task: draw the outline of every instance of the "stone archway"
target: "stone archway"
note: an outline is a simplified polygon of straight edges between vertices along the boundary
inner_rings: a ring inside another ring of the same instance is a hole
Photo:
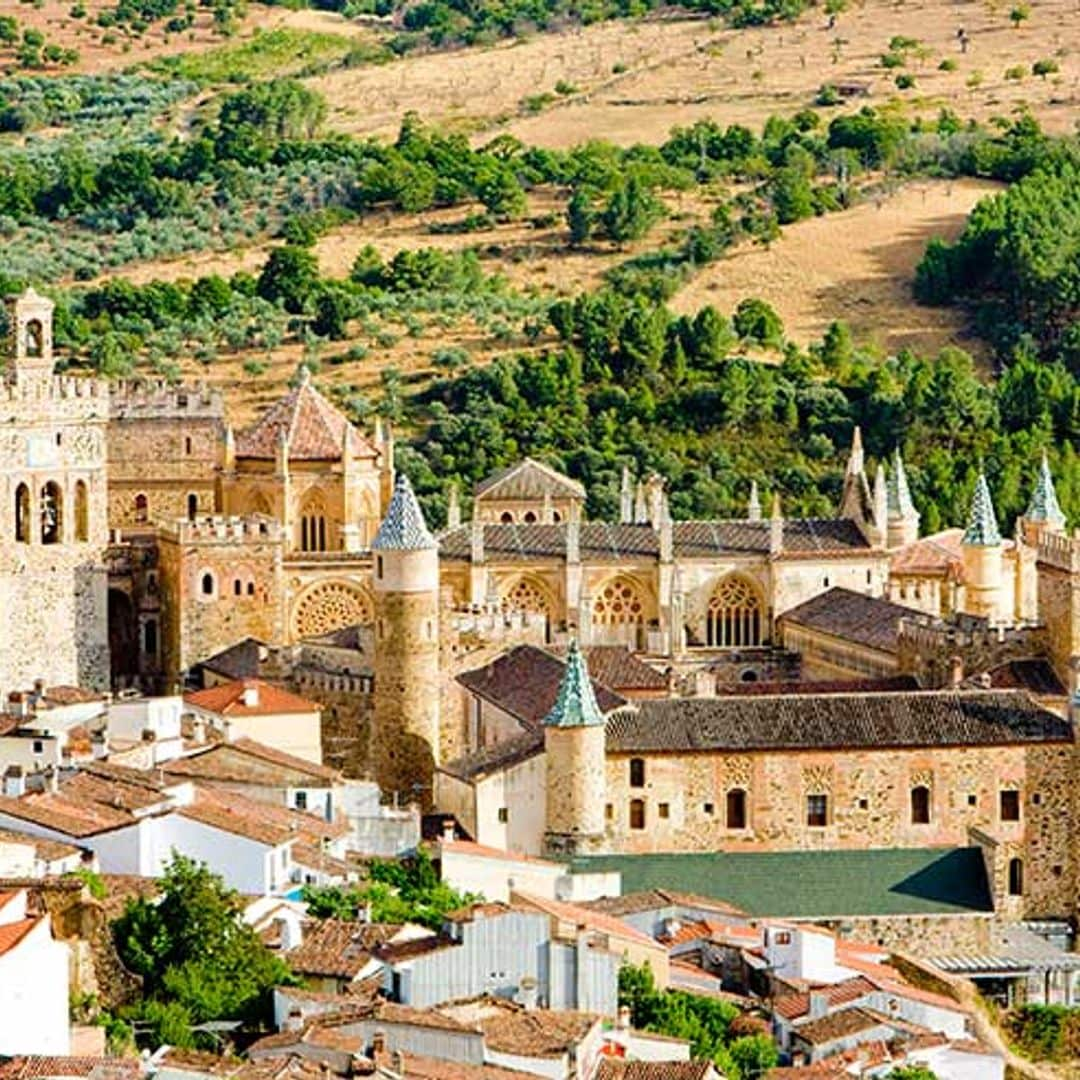
[[[545,620],[545,641],[550,641],[555,612],[552,597],[547,587],[535,577],[528,575],[522,575],[512,582],[503,593],[502,604],[505,610],[515,612],[523,612],[542,615]]]
[[[328,580],[312,584],[300,594],[293,606],[291,623],[293,639],[323,635],[344,627],[359,624],[370,624],[374,619],[374,608],[370,595],[361,586],[343,580]]]

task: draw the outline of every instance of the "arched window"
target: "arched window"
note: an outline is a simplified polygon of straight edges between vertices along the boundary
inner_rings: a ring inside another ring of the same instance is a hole
[[[31,543],[31,505],[29,488],[25,483],[21,483],[16,487],[15,498],[15,540],[22,543]]]
[[[241,596],[243,591],[243,587],[242,582],[239,578],[235,578],[233,582],[233,591],[235,596]]]
[[[41,357],[44,353],[44,330],[42,322],[36,319],[32,319],[25,325],[25,352],[28,357]]]
[[[187,513],[188,519],[194,521],[198,514],[199,507],[198,504],[198,497],[196,493],[189,493],[187,496]]]
[[[707,644],[711,647],[739,647],[756,646],[762,644],[762,606],[760,596],[752,584],[744,578],[730,574],[721,581],[710,599],[707,620]]]
[[[50,481],[41,489],[41,503],[40,507],[41,521],[41,544],[54,544],[62,542],[63,514],[63,499],[61,489],[57,483]]]
[[[504,511],[501,515],[500,520],[501,523],[506,524],[513,523],[514,519],[512,513],[508,511]]]
[[[80,480],[75,483],[74,498],[75,541],[86,542],[89,538],[89,512],[87,487],[84,481]]]
[[[327,535],[325,511],[321,498],[313,497],[305,504],[301,517],[301,550],[308,552],[321,552],[327,550]]]
[[[638,758],[631,758],[629,764],[629,785],[637,789],[645,786],[645,764],[644,759]]]
[[[156,620],[151,619],[146,621],[143,628],[143,645],[144,653],[151,657],[156,657],[158,649],[158,632]]]
[[[246,592],[249,597],[255,597],[255,584],[253,580],[249,580],[246,585]]]
[[[930,824],[931,808],[930,789],[924,785],[919,785],[912,788],[910,793],[911,809],[911,820],[913,824]]]
[[[631,829],[638,830],[644,830],[646,818],[645,811],[645,800],[637,799],[630,800],[629,811],[629,824]]]
[[[646,605],[637,587],[630,579],[620,576],[607,583],[598,594],[594,603],[593,618],[597,625],[640,625],[646,621]]]
[[[1024,884],[1023,879],[1024,873],[1023,860],[1017,857],[1010,860],[1008,867],[1008,892],[1010,896],[1023,896]]]
[[[134,504],[135,514],[135,521],[138,523],[145,523],[148,519],[148,500],[146,494],[140,493],[135,496]]]
[[[503,606],[507,611],[532,613],[543,615],[545,619],[545,640],[549,640],[553,613],[550,599],[545,589],[534,579],[524,577],[519,579],[505,595]]]
[[[200,582],[200,590],[203,597],[212,597],[215,593],[215,582],[213,574],[208,571],[202,574]]]
[[[726,828],[731,829],[745,829],[747,825],[747,802],[745,790],[736,788],[728,791],[726,797]]]
[[[185,455],[191,455],[193,446],[192,440],[191,436],[185,436]]]
[[[523,517],[523,522],[531,524],[532,523],[536,523],[537,519],[535,512],[531,511],[526,511]]]

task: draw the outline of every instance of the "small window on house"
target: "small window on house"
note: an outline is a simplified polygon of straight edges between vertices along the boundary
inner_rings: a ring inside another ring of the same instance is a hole
[[[537,519],[536,518],[536,514],[532,511],[526,511],[523,517],[523,523],[535,523]]]
[[[638,788],[644,787],[645,783],[645,764],[644,759],[638,758],[632,758],[629,763],[629,783],[631,787]]]
[[[249,597],[253,597],[255,594],[255,585],[254,581],[248,581],[246,588],[246,592]]]
[[[134,504],[135,520],[138,523],[145,523],[148,519],[148,500],[145,494],[140,493],[135,496]]]
[[[634,799],[630,801],[629,812],[629,818],[630,828],[636,830],[643,830],[645,827],[645,805],[644,800],[638,799]]]
[[[561,523],[562,519],[561,514],[557,511],[553,511],[553,519],[554,523]]]
[[[508,807],[500,807],[497,812],[497,823],[504,824],[508,823]]]
[[[866,581],[867,585],[872,584],[872,571],[868,569],[866,572]]]
[[[670,808],[669,803],[665,802],[658,803],[658,815],[660,819],[669,819],[670,815]]]
[[[967,797],[967,802],[968,806],[973,807],[977,806],[977,794],[969,794]]]
[[[1033,805],[1041,805],[1041,793],[1036,792],[1032,796],[1031,800]]]
[[[1010,896],[1022,896],[1024,888],[1023,875],[1023,861],[1019,858],[1014,858],[1010,860],[1008,867],[1008,892]]]
[[[784,930],[775,932],[773,939],[774,944],[781,946],[787,946],[791,944],[791,932]]]
[[[376,561],[376,572],[378,580],[382,580],[384,573],[383,556],[378,555]]]
[[[18,543],[30,543],[31,537],[31,513],[29,488],[25,483],[21,483],[16,487],[15,500],[15,538]]]
[[[614,816],[614,808],[612,803],[606,803],[605,806],[605,820],[612,820]]]
[[[866,798],[859,798],[857,802],[857,806],[860,811],[864,811],[868,810],[869,804],[869,800]]]
[[[726,799],[726,825],[728,829],[745,829],[747,824],[746,792],[742,789],[732,789],[727,792]]]
[[[508,511],[504,511],[501,515],[500,520],[503,524],[513,523],[513,514]]]
[[[185,436],[185,443],[184,441],[185,453],[187,455],[192,455],[192,440],[191,436]]]
[[[297,791],[295,794],[295,808],[299,810],[306,810],[308,805],[307,793],[304,791]]]
[[[238,578],[234,579],[233,586],[234,595],[238,596],[242,595],[243,590],[242,581]]]
[[[830,579],[828,575],[825,575],[823,579],[823,585],[826,589],[830,587]]]
[[[32,745],[32,750],[34,754],[42,754],[44,751],[44,744],[42,740],[33,740]]]
[[[714,804],[710,802],[703,803],[703,813],[708,816],[713,816],[715,809]]]
[[[201,580],[201,592],[203,596],[210,597],[214,595],[214,579],[212,574],[208,572],[202,575]]]
[[[1001,790],[1000,795],[1000,818],[1002,822],[1018,822],[1020,818],[1020,793],[1015,790]]]
[[[198,514],[198,496],[194,493],[189,493],[187,497],[187,513],[189,520],[194,521]]]
[[[158,630],[156,621],[151,619],[146,622],[143,629],[144,649],[144,653],[151,657],[155,657],[158,650]]]
[[[911,824],[929,824],[931,815],[930,794],[929,788],[924,785],[919,785],[912,788],[910,793],[911,811]]]
[[[812,794],[807,796],[806,804],[807,810],[807,826],[812,827],[826,827],[828,823],[828,796],[823,794]]]

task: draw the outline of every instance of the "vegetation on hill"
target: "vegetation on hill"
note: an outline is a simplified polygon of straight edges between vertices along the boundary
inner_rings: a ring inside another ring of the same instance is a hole
[[[1031,1005],[1022,1006],[1006,1014],[1004,1021],[1004,1027],[1011,1040],[1022,1054],[1034,1060],[1055,1062],[1076,1061],[1080,1056],[1080,1009],[1061,1005]]]

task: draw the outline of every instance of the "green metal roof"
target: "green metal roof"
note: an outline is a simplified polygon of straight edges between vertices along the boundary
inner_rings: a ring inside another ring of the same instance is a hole
[[[554,706],[543,721],[546,726],[568,727],[598,726],[604,724],[604,719],[598,706],[584,657],[575,638],[571,639],[566,653],[565,670]]]
[[[1003,542],[999,530],[991,496],[984,472],[980,471],[974,491],[967,528],[963,536],[963,544],[973,546],[997,546]]]
[[[574,859],[571,871],[620,871],[623,894],[660,888],[692,893],[723,900],[755,916],[816,919],[867,916],[946,914],[968,915],[993,913],[993,904],[982,855],[978,848],[933,848],[925,849],[877,849],[858,851],[715,853],[593,856]]]
[[[1033,494],[1025,515],[1029,521],[1044,522],[1059,528],[1063,527],[1066,519],[1059,505],[1047,456],[1044,450]]]

